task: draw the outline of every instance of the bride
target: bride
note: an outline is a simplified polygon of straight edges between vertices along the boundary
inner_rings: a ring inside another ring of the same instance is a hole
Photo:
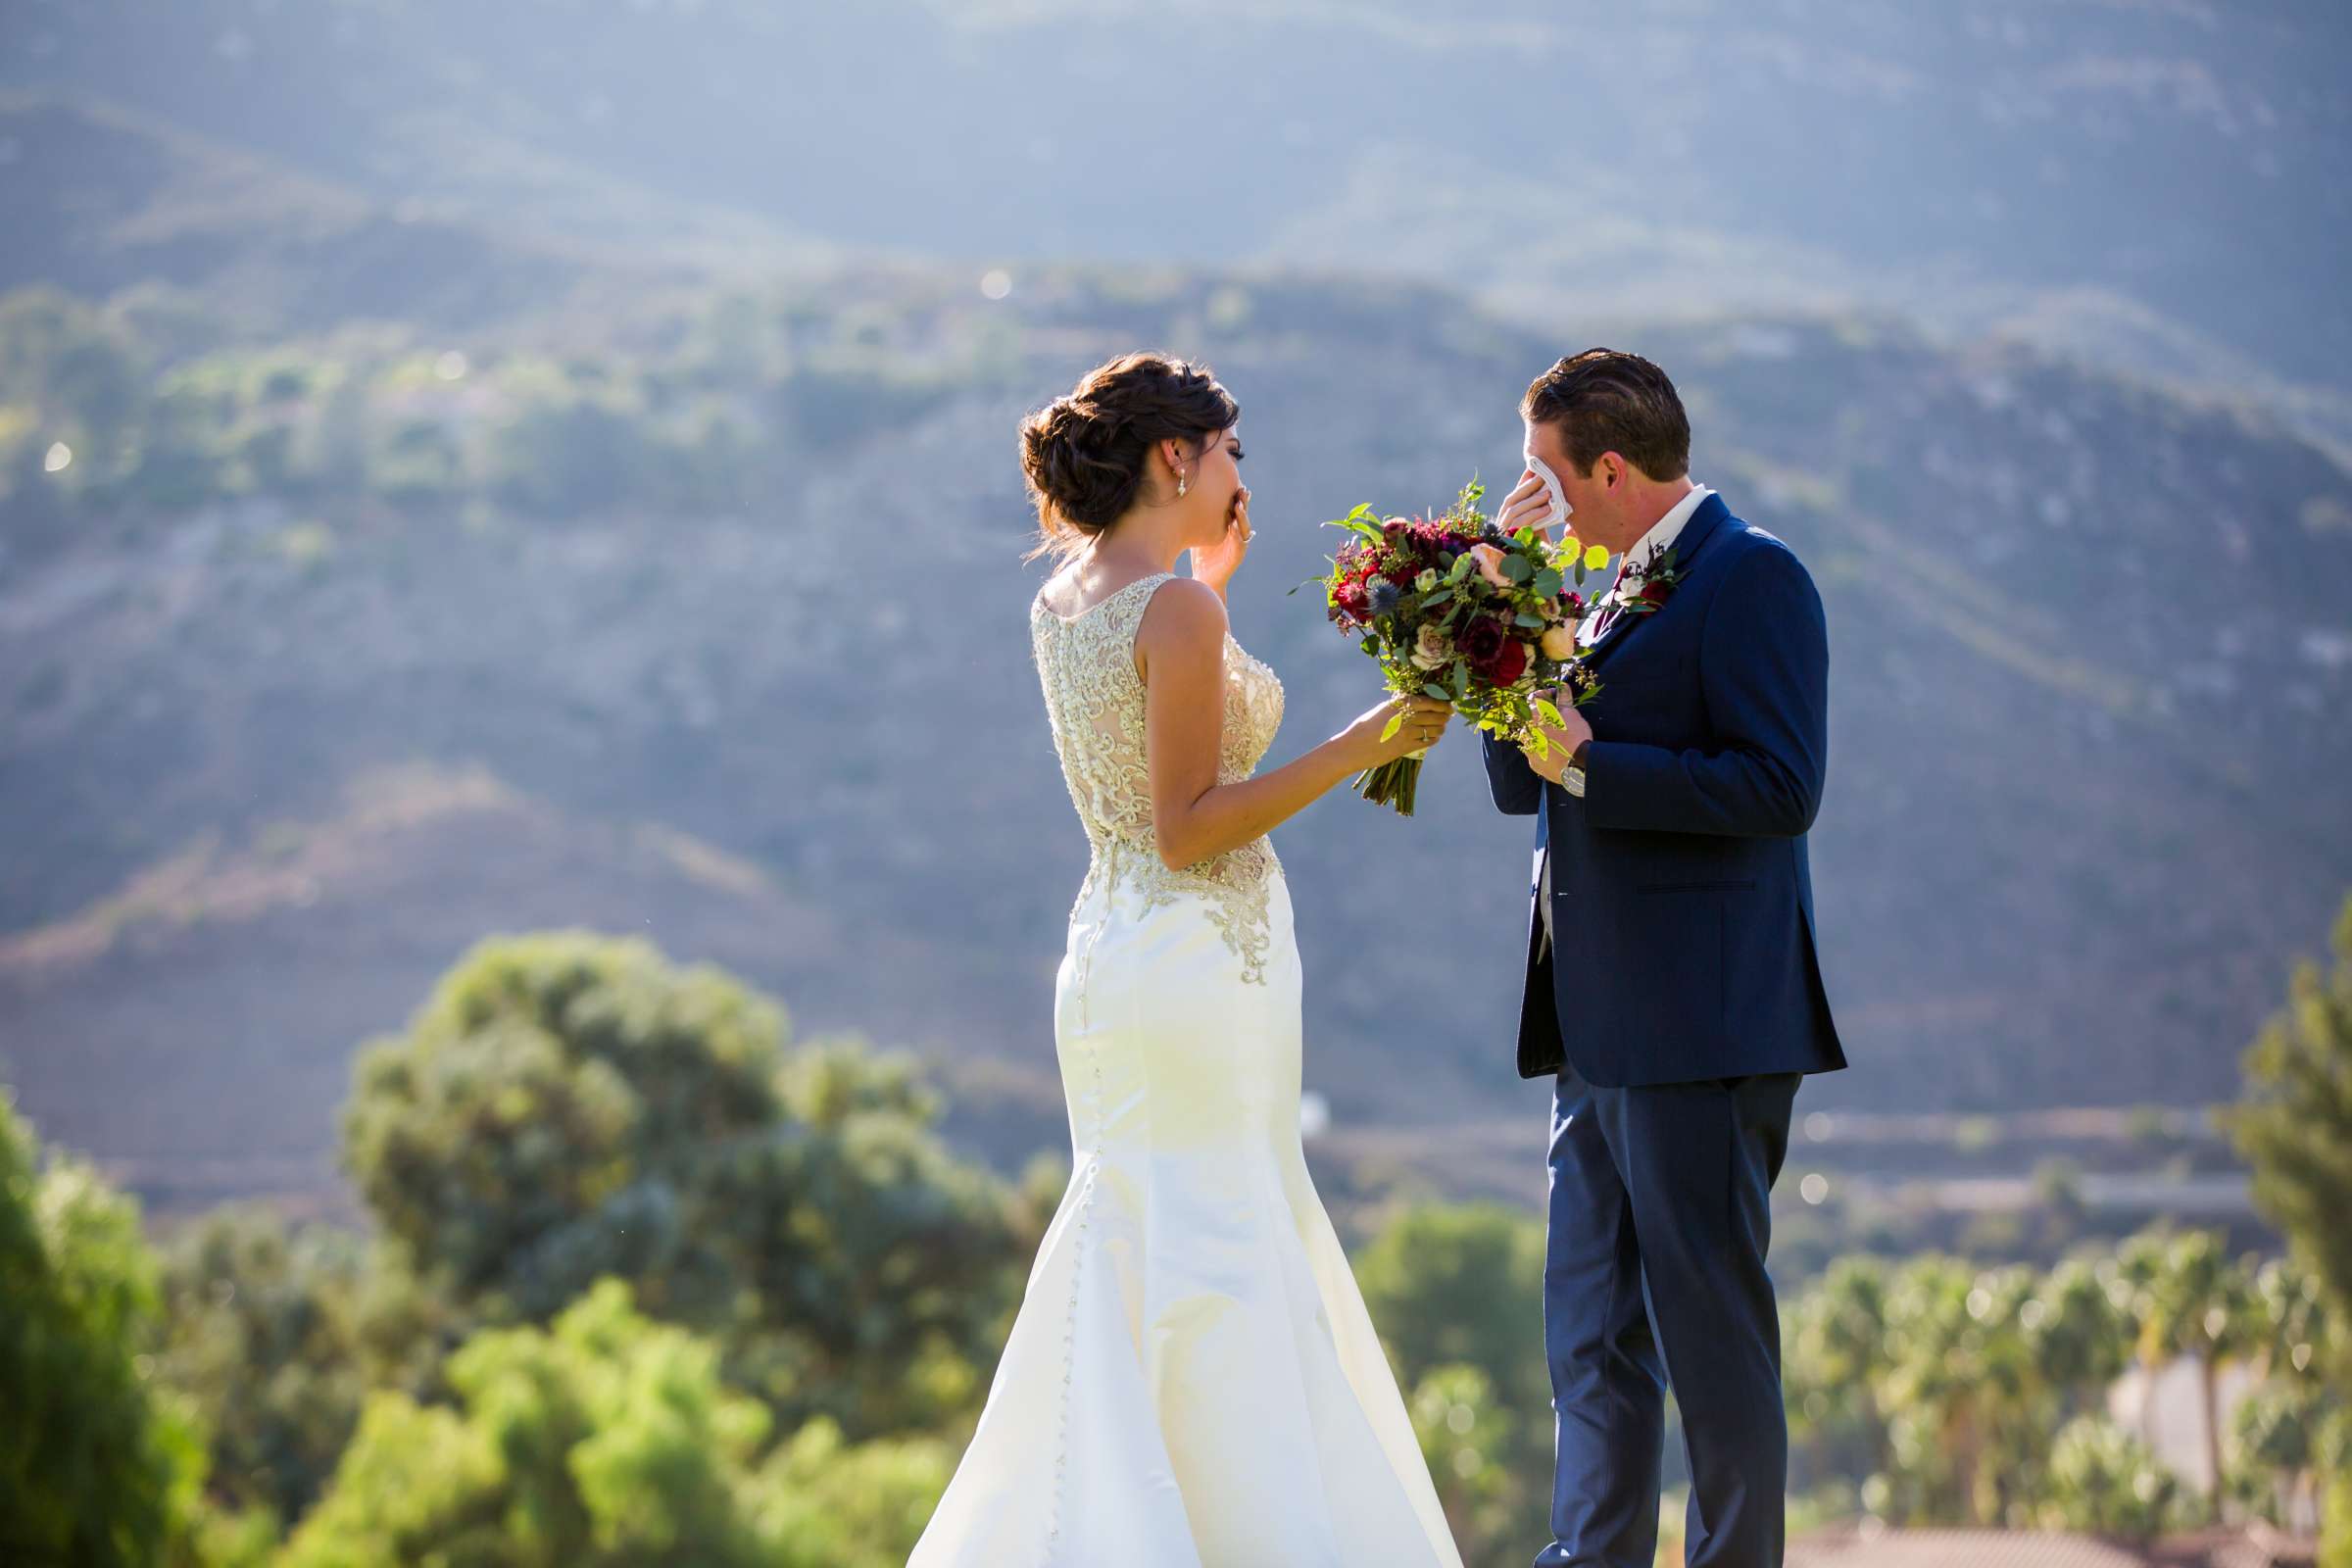
[[[909,1568],[1455,1568],[1460,1561],[1380,1343],[1305,1165],[1300,1143],[1301,976],[1286,882],[1265,833],[1360,770],[1437,742],[1452,712],[1425,698],[1383,703],[1283,767],[1252,775],[1283,715],[1282,684],[1229,634],[1225,591],[1251,540],[1235,402],[1202,367],[1139,353],[1103,365],[1021,426],[1022,460],[1048,550],[1064,562],[1030,608],[1032,646],[1061,768],[1093,850],[1056,981],[1054,1027],[1075,1149],[1072,1178],[1042,1244],[973,1440],[909,1561]],[[1189,550],[1191,577],[1170,569]]]

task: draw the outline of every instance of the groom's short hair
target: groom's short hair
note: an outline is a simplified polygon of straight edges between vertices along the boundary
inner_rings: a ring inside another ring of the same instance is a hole
[[[1522,402],[1522,416],[1531,423],[1556,426],[1579,474],[1586,474],[1605,452],[1615,451],[1653,480],[1683,477],[1689,466],[1690,427],[1687,414],[1672,382],[1659,367],[1637,354],[1595,347],[1559,361],[1532,382]]]

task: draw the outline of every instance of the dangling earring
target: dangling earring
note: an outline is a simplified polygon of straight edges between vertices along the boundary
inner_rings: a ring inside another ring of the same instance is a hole
[[[1187,494],[1188,478],[1180,469],[1178,473],[1177,497],[1181,499]]]

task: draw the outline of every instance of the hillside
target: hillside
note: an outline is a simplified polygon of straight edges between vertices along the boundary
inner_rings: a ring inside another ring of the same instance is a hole
[[[851,7],[775,6],[761,0],[483,6],[451,0],[264,6],[241,0],[71,0],[0,13],[0,85],[96,94],[390,205],[578,240],[719,260],[766,241],[999,262],[1114,261],[1222,268],[1241,262],[1387,270],[1549,310],[1574,302],[1636,314],[1860,306],[1969,325],[2010,320],[2146,363],[2249,368],[2284,381],[2352,390],[2352,313],[2338,284],[2352,206],[2339,172],[2352,149],[2352,19],[2338,6],[2278,0],[2230,6],[1991,0],[1963,8],[1716,0],[1593,12],[1520,0],[1442,16],[1393,0],[1339,6],[1299,0],[1165,9],[1124,2],[890,0]]]
[[[1034,583],[1008,435],[1019,413],[1112,349],[1150,341],[1207,353],[1243,399],[1262,540],[1234,600],[1238,634],[1289,682],[1284,758],[1365,705],[1362,671],[1304,600],[1284,597],[1331,545],[1315,522],[1361,499],[1419,506],[1514,461],[1516,389],[1580,330],[1544,340],[1429,289],[1268,274],[1026,272],[1007,302],[906,267],[652,307],[555,362],[524,333],[342,340],[334,398],[286,399],[281,378],[320,373],[304,339],[216,352],[165,368],[157,396],[191,420],[166,506],[143,474],[157,452],[90,445],[59,483],[25,466],[73,403],[22,354],[0,395],[21,434],[0,574],[0,1067],[49,1136],[107,1156],[282,1157],[320,1170],[350,1049],[398,1021],[430,977],[485,931],[565,922],[651,933],[680,958],[713,957],[785,997],[804,1030],[856,1029],[941,1059],[968,1099],[965,1136],[1008,1157],[1054,1136],[1047,1009],[1062,918],[1085,858],[1042,724],[1020,609]],[[2352,476],[2258,415],[2136,388],[1995,344],[1958,353],[1870,318],[1783,317],[1664,325],[1620,338],[1672,368],[1693,405],[1696,473],[1803,553],[1823,585],[1834,634],[1833,765],[1816,858],[1829,974],[1858,1068],[1807,1091],[1812,1103],[1955,1111],[2064,1103],[2201,1102],[2231,1093],[2237,1051],[2352,878],[2338,712],[2352,672]],[[1310,979],[1310,1076],[1344,1129],[1532,1114],[1505,1047],[1526,855],[1522,825],[1492,814],[1468,745],[1440,752],[1414,823],[1334,798],[1282,831]],[[1461,964],[1449,993],[1387,970],[1370,936],[1408,889]],[[127,327],[21,294],[12,310],[139,352]],[[415,788],[432,809],[368,808]]]
[[[19,176],[0,180],[0,287],[57,281],[98,298],[123,291],[193,290],[211,330],[257,334],[376,318],[451,330],[476,329],[589,304],[601,294],[632,295],[701,273],[642,254],[625,257],[506,224],[455,220],[427,204],[383,201],[119,107],[43,92],[0,92],[0,144]]]

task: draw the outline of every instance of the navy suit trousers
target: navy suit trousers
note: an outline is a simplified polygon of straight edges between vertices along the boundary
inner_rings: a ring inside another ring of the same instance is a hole
[[[1656,1086],[1606,1088],[1588,1084],[1570,1064],[1557,1077],[1551,1135],[1544,1313],[1557,1429],[1551,1544],[1535,1558],[1537,1568],[1651,1568],[1656,1544],[1666,1388],[1676,1393],[1691,1485],[1687,1515],[1686,1561],[1690,1568],[1781,1568],[1788,1439],[1780,1383],[1780,1331],[1775,1293],[1765,1266],[1770,1231],[1769,1194],[1784,1162],[1798,1073],[1773,1073]]]

